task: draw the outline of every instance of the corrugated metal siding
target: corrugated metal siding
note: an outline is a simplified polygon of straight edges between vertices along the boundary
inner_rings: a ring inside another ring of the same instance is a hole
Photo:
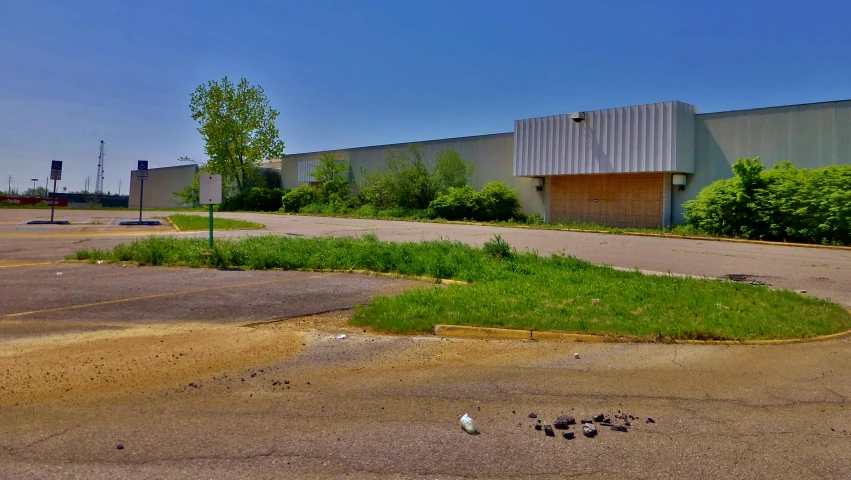
[[[694,116],[698,108],[681,102],[660,103],[586,112],[586,121],[579,123],[573,122],[568,114],[515,121],[515,133],[514,176],[538,176],[580,174],[658,172],[678,171],[691,172],[694,166],[693,155],[693,143],[679,147],[677,142],[689,140],[678,135],[679,129],[693,130]]]
[[[306,161],[298,162],[298,182],[305,183],[314,182],[315,180],[312,174],[320,162],[317,160]]]

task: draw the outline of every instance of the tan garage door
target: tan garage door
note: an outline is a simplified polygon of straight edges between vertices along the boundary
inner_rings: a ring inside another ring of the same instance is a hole
[[[554,176],[551,182],[551,215],[553,221],[565,219],[619,227],[659,228],[662,227],[664,174],[619,174]]]

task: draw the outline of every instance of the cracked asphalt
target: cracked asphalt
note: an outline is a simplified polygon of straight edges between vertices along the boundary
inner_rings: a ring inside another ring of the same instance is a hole
[[[235,272],[50,263],[80,239],[72,236],[13,243],[0,233],[0,478],[440,478],[849,478],[851,471],[851,339],[781,346],[718,346],[642,344],[608,344],[448,339],[378,335],[348,326],[349,308],[376,296],[428,285],[380,277],[302,272]],[[549,424],[561,413],[583,418],[599,412],[614,416],[619,412],[635,416],[626,434],[602,428],[596,439],[549,437],[535,430],[531,412]],[[482,435],[468,436],[458,426],[458,416],[467,412],[476,420]],[[827,261],[843,251],[802,249]],[[115,242],[118,238],[93,236],[90,242]],[[584,237],[564,236],[566,243],[581,244]],[[303,234],[293,222],[288,233]],[[764,268],[796,270],[774,264]]]
[[[418,241],[445,238],[480,245],[498,234],[519,250],[532,249],[542,254],[563,253],[596,263],[650,271],[722,278],[731,275],[739,275],[780,288],[807,291],[808,295],[825,298],[851,308],[851,249],[839,250],[790,246],[724,242],[708,240],[648,237],[443,223],[429,223],[243,213],[216,213],[222,217],[243,219],[267,225],[267,230],[216,232],[218,239],[270,233],[301,236],[355,236],[371,233],[386,241]],[[79,248],[106,248],[149,233],[205,237],[207,232],[140,231],[116,226],[104,226],[116,220],[115,213],[107,211],[63,210],[60,217],[74,222],[87,221],[70,227],[30,229],[21,223],[32,218],[49,216],[49,211],[4,209],[0,213],[0,259],[31,260],[52,260],[72,253]],[[166,217],[170,212],[149,212],[148,217]]]

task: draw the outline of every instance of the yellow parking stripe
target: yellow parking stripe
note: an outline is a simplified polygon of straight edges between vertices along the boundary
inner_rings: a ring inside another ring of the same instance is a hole
[[[28,266],[37,266],[50,265],[56,262],[34,262],[30,263],[26,262],[25,263],[11,264],[4,264],[0,263],[0,268],[23,267]]]
[[[173,292],[118,299],[71,306],[32,311],[14,313],[4,315],[8,318],[25,316],[37,314],[86,308],[98,306],[129,302],[149,299],[188,294],[231,288],[236,288],[263,285],[300,280],[304,278],[319,278],[339,274],[337,273],[313,275],[306,277],[239,284],[211,287]]]

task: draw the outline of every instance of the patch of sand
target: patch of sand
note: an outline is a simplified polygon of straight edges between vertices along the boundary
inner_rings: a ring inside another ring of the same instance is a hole
[[[84,402],[116,394],[129,394],[147,391],[213,374],[244,369],[254,365],[276,361],[298,353],[302,348],[303,336],[300,332],[227,326],[215,326],[199,324],[156,325],[120,330],[100,331],[17,339],[0,344],[0,406],[32,404],[60,401]]]

